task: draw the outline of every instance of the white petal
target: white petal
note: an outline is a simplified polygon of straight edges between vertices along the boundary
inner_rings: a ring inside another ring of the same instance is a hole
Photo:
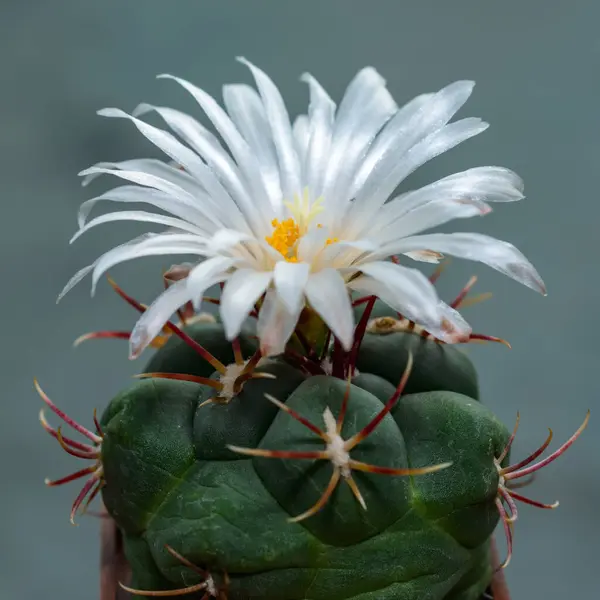
[[[435,94],[427,93],[414,98],[398,110],[390,121],[382,130],[374,141],[359,168],[355,177],[351,191],[351,197],[356,196],[358,192],[362,187],[371,172],[393,144],[397,141],[399,131],[404,131],[405,125]]]
[[[231,160],[231,158],[223,148],[217,138],[207,129],[194,118],[187,114],[173,108],[153,105],[146,103],[141,103],[132,111],[132,116],[137,118],[154,111],[158,113],[172,130],[187,143],[202,157],[205,149],[211,148],[212,151],[216,151],[223,154],[220,160]]]
[[[257,159],[266,189],[273,206],[277,208],[281,206],[282,193],[276,154],[269,126],[263,105],[257,92],[250,86],[242,84],[232,84],[223,87],[223,100],[230,117],[250,146]]]
[[[341,275],[334,269],[325,269],[310,276],[306,285],[306,296],[314,310],[321,316],[332,332],[339,340],[346,351],[350,350],[353,340],[354,317],[348,289]]]
[[[128,186],[120,186],[108,191],[101,195],[83,202],[80,207],[78,213],[78,223],[79,227],[83,227],[91,211],[97,202],[106,200],[108,201],[124,203],[145,203],[170,213],[187,221],[193,224],[197,222],[201,223],[205,222],[203,215],[194,207],[164,192],[158,190],[130,185]]]
[[[222,274],[235,264],[236,260],[234,258],[221,256],[215,256],[200,263],[191,270],[186,280],[190,297],[194,304],[195,309],[199,311],[202,301],[202,297],[205,290],[218,281],[222,280]]]
[[[75,273],[68,282],[58,296],[56,302],[58,304],[66,294],[90,273],[94,267],[94,263],[81,269]]]
[[[325,249],[326,253],[330,248],[332,249],[336,246],[348,247],[359,250],[363,252],[374,252],[381,246],[372,239],[361,239],[359,240],[352,241],[350,240],[340,240],[339,242],[332,244]]]
[[[198,241],[198,236],[187,234],[162,234],[146,233],[110,250],[102,255],[93,263],[78,271],[67,284],[59,296],[57,302],[88,274],[93,271],[92,292],[93,296],[98,281],[102,274],[115,265],[128,260],[145,256],[173,254],[190,254],[203,256],[207,254],[206,249]]]
[[[235,258],[252,265],[257,268],[260,261],[256,254],[263,256],[264,246],[274,251],[271,247],[247,234],[239,231],[226,229],[221,229],[210,239],[207,245],[210,249],[213,255],[223,254]],[[277,252],[275,258],[280,256]]]
[[[199,88],[183,79],[166,74],[162,74],[159,78],[173,79],[189,92],[202,108],[226,143],[249,184],[252,194],[252,199],[248,198],[240,208],[258,235],[264,235],[270,221],[269,214],[270,205],[261,176],[258,163],[248,144],[237,129],[227,114],[211,96]]]
[[[349,124],[355,119],[357,112],[362,112],[369,99],[381,89],[385,87],[386,83],[385,79],[372,67],[365,67],[358,72],[351,81],[345,91],[339,106],[336,117],[334,138],[336,143],[345,138],[348,139],[348,132],[351,128]]]
[[[386,199],[398,184],[417,168],[433,158],[472,137],[486,130],[490,125],[478,118],[466,118],[448,125],[438,130],[414,146],[408,151],[404,160],[392,170],[387,181],[387,186],[385,194]]]
[[[481,167],[454,174],[414,191],[405,193],[393,199],[383,206],[375,228],[379,231],[382,226],[389,227],[398,219],[402,218],[413,211],[431,203],[438,203],[445,200],[451,203],[463,201],[508,202],[522,199],[523,184],[521,179],[512,171],[498,167]]]
[[[347,241],[343,240],[339,242],[327,245],[313,260],[313,269],[317,270],[328,266],[341,269],[361,263],[361,258],[367,256],[372,252],[378,250],[379,245],[375,244],[373,240],[362,239],[354,241]]]
[[[437,329],[441,323],[441,318],[437,313],[437,302],[432,303],[430,299],[422,300],[419,308],[415,308],[414,301],[411,297],[407,298],[403,293],[396,288],[391,288],[386,282],[364,275],[352,280],[349,284],[349,288],[362,294],[374,295],[403,316],[423,326],[426,322],[430,327],[433,323]]]
[[[441,301],[437,307],[442,315],[442,325],[437,331],[434,329],[430,331],[437,338],[448,343],[462,343],[467,342],[472,331],[471,327],[458,311]]]
[[[180,234],[165,233],[161,234],[147,234],[110,250],[97,259],[94,265],[92,280],[92,296],[95,292],[97,283],[102,275],[112,267],[126,261],[147,256],[179,254],[189,254],[203,256],[209,253],[204,245],[199,242],[198,236],[190,234]]]
[[[414,260],[419,262],[423,262],[431,264],[438,264],[444,258],[443,254],[439,253],[429,250],[417,250],[403,253],[406,256]]]
[[[92,167],[80,172],[81,176],[94,173],[102,173],[111,174],[122,179],[145,186],[157,189],[173,196],[180,201],[198,209],[202,214],[206,221],[205,223],[196,222],[197,227],[201,225],[207,228],[212,227],[222,227],[223,225],[213,212],[210,205],[208,206],[201,202],[198,202],[192,195],[173,183],[153,175],[141,172],[119,170],[96,167]]]
[[[205,198],[206,194],[204,187],[199,182],[186,172],[176,167],[157,159],[133,159],[117,162],[100,162],[94,165],[93,168],[110,169],[115,169],[132,172],[143,172],[167,181],[174,184],[195,197]],[[93,180],[107,171],[92,171],[89,169],[79,174],[85,174],[82,181],[82,185],[86,186]]]
[[[242,57],[238,57],[239,61],[247,66],[251,71],[261,96],[269,124],[271,128],[272,136],[277,153],[279,162],[282,191],[284,197],[291,200],[295,194],[301,193],[300,164],[294,145],[290,120],[283,100],[279,91],[273,82],[264,72]]]
[[[220,312],[224,326],[226,335],[229,340],[233,339],[239,334],[242,324],[249,314],[257,301],[269,285],[273,276],[273,272],[257,271],[250,269],[237,269],[226,283],[220,298]]]
[[[209,194],[208,199],[218,207],[219,203],[227,205],[233,201],[215,175],[193,151],[183,145],[167,132],[146,123],[116,108],[107,108],[97,111],[99,115],[108,117],[128,119],[133,122],[137,129],[149,140],[174,160],[183,166],[186,170],[200,181]]]
[[[319,198],[323,192],[323,184],[329,156],[336,105],[314,77],[309,74],[305,74],[300,78],[308,83],[310,92],[308,146],[305,160],[304,175],[306,184],[313,200]]]
[[[386,283],[365,275],[361,275],[350,280],[347,285],[349,289],[353,290],[362,294],[367,294],[375,296],[390,306],[390,308],[403,314],[402,302],[402,298],[392,292]]]
[[[339,224],[339,212],[350,197],[350,188],[356,175],[356,171],[370,144],[381,128],[396,110],[397,106],[385,86],[385,81],[372,69],[364,69],[355,80],[360,82],[360,75],[364,73],[365,77],[360,88],[360,93],[356,93],[356,104],[348,108],[347,117],[339,116],[336,124],[326,176],[323,194],[327,201],[326,206],[332,206],[329,224],[334,227]],[[344,109],[344,99],[339,110]]]
[[[382,180],[387,179],[403,155],[418,142],[444,126],[468,99],[474,86],[474,82],[468,81],[456,81],[422,101],[417,101],[403,110],[398,111],[395,117],[391,119],[382,132],[383,142],[374,147],[370,161],[374,166],[372,172],[367,176],[364,184],[357,197],[361,199],[372,196],[380,186]]]
[[[453,123],[438,130],[412,147],[403,158],[399,160],[393,168],[389,169],[383,178],[379,178],[370,197],[363,197],[364,189],[360,192],[361,199],[357,199],[348,218],[348,223],[352,223],[354,235],[368,227],[379,210],[402,180],[427,161],[487,129],[488,124],[476,118],[468,118]]]
[[[201,241],[206,241],[207,239],[202,230],[187,222],[177,218],[141,211],[120,211],[106,214],[93,219],[84,226],[80,228],[77,232],[71,239],[69,243],[73,243],[77,239],[83,234],[93,227],[110,222],[121,221],[129,221],[144,222],[160,224],[198,235]]]
[[[469,189],[473,194],[480,193],[487,202],[509,202],[523,199],[524,183],[520,176],[514,172],[506,168],[495,166],[474,167],[463,172],[455,173],[435,183],[442,185],[449,185],[451,189],[465,193]]]
[[[476,200],[465,200],[453,201],[441,200],[443,201],[431,202],[412,211],[385,227],[381,228],[378,237],[379,241],[383,244],[409,236],[441,225],[454,219],[469,218],[476,216],[483,216],[491,212],[491,207],[484,202]]]
[[[450,234],[431,234],[411,237],[383,247],[377,255],[402,253],[419,249],[428,249],[466,259],[481,262],[493,268],[523,284],[530,288],[545,294],[546,290],[543,281],[533,266],[523,255],[520,251],[511,244],[485,235],[473,233],[454,233]]]
[[[141,353],[151,342],[161,330],[176,310],[190,300],[190,296],[189,291],[186,286],[186,281],[182,280],[175,283],[170,286],[161,294],[156,299],[142,315],[134,327],[129,338],[130,352],[130,359],[136,359]]]
[[[352,281],[349,285],[351,289],[376,296],[406,318],[414,322],[439,339],[449,343],[464,342],[471,332],[471,328],[464,320],[459,313],[442,302],[429,296],[423,296],[419,307],[415,307],[413,301],[409,299],[409,304],[404,303],[407,299],[396,285],[388,286],[385,281],[377,280],[367,276],[360,276]]]
[[[364,274],[381,283],[389,290],[393,297],[381,298],[396,310],[400,311],[407,318],[421,322],[435,323],[439,322],[437,307],[439,300],[436,290],[429,280],[418,270],[409,268],[386,261],[387,262],[370,262],[358,267]]]
[[[274,268],[274,282],[278,295],[285,305],[290,313],[295,313],[299,311],[304,302],[304,289],[309,276],[310,266],[308,263],[291,263],[284,261],[278,261]]]
[[[301,165],[304,164],[308,149],[309,139],[309,123],[307,115],[299,115],[294,121],[292,131],[299,163],[300,164],[299,171],[301,179],[302,181],[302,169]]]
[[[299,260],[306,263],[313,263],[316,257],[325,247],[329,234],[328,229],[324,227],[321,228],[313,227],[308,230],[306,234],[301,237],[298,245],[297,254]]]
[[[162,107],[145,104],[140,104],[133,113],[136,117],[155,110],[165,121],[170,128],[185,141],[204,159],[236,202],[232,201],[225,205],[216,205],[215,209],[223,213],[228,214],[230,219],[235,219],[236,227],[247,228],[247,224],[238,207],[243,204],[249,192],[236,165],[229,154],[223,148],[215,136],[193,118],[185,113],[166,107]]]
[[[212,250],[213,254],[227,253],[233,256],[241,258],[257,270],[270,267],[273,261],[281,260],[281,254],[273,248],[262,239],[254,237],[239,231],[226,229],[221,229],[214,235],[208,243],[208,247]]]
[[[125,248],[136,245],[155,238],[157,234],[149,233],[145,233],[115,248],[101,256],[91,264],[77,271],[74,276],[72,276],[59,295],[57,299],[57,303],[76,285],[89,273],[93,270],[101,258],[110,253]],[[94,288],[92,288],[92,296],[94,292]]]
[[[234,246],[242,242],[252,239],[248,234],[236,230],[222,229],[217,231],[211,239],[209,244],[212,249],[214,249],[215,253],[219,253],[228,249],[232,246]]]
[[[257,334],[259,338],[261,352],[263,356],[273,356],[282,353],[297,324],[299,313],[292,313],[288,312],[284,304],[279,298],[274,288],[269,288],[260,309],[257,325]]]
[[[132,112],[132,116],[137,118],[154,111],[158,113],[172,130],[202,156],[198,148],[206,148],[209,143],[215,151],[217,150],[225,154],[230,159],[229,155],[225,151],[214,134],[213,134],[193,117],[181,111],[168,107],[154,105],[147,103],[140,103]]]

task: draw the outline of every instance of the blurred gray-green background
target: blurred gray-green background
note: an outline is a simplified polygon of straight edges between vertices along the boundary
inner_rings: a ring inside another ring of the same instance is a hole
[[[31,385],[34,374],[52,398],[80,421],[89,424],[93,407],[101,409],[141,365],[127,361],[126,343],[112,340],[90,342],[74,350],[70,344],[80,334],[97,328],[130,328],[136,315],[103,283],[91,301],[87,279],[56,307],[55,296],[74,272],[139,229],[121,223],[97,229],[69,247],[79,203],[114,182],[99,182],[90,190],[81,189],[76,172],[98,161],[160,155],[128,123],[96,117],[95,110],[110,105],[130,110],[141,101],[170,105],[201,114],[175,84],[154,79],[165,71],[186,77],[217,96],[223,83],[250,80],[247,70],[233,59],[242,54],[266,70],[282,88],[292,115],[306,108],[307,92],[298,75],[310,70],[337,99],[360,66],[373,65],[386,77],[398,103],[462,78],[477,80],[476,91],[460,115],[481,116],[493,126],[485,133],[423,167],[406,185],[421,184],[470,166],[497,164],[515,169],[525,178],[527,199],[516,205],[500,205],[486,219],[452,224],[452,230],[478,230],[512,241],[534,262],[547,282],[549,294],[545,299],[482,266],[455,261],[440,283],[447,299],[474,273],[480,275],[478,291],[494,291],[494,298],[465,312],[477,330],[509,338],[514,350],[492,345],[468,348],[480,371],[484,400],[511,428],[518,409],[523,421],[514,456],[528,453],[544,439],[547,425],[554,428],[557,442],[569,436],[592,407],[592,424],[572,450],[544,472],[527,493],[543,501],[561,500],[561,508],[550,513],[523,506],[516,530],[515,555],[507,575],[515,600],[600,598],[598,562],[600,551],[600,414],[594,414],[599,392],[598,311],[600,304],[598,279],[600,138],[600,4],[591,0],[416,1],[378,0],[229,1],[155,0],[3,0],[0,4],[0,54],[2,81],[0,100],[0,186],[2,202],[2,312],[1,527],[0,596],[1,600],[92,599],[98,598],[98,521],[92,517],[80,519],[80,527],[71,527],[67,516],[78,485],[47,489],[42,481],[80,468],[40,428],[36,417],[41,404]],[[148,258],[113,269],[115,278],[141,300],[150,300],[160,287],[160,269],[172,263]]]

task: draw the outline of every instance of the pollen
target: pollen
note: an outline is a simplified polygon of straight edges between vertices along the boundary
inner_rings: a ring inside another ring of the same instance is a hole
[[[301,196],[295,194],[293,202],[287,201],[282,202],[293,216],[283,220],[275,218],[271,222],[273,229],[272,235],[265,237],[266,242],[283,256],[287,262],[298,262],[297,250],[299,241],[308,230],[317,216],[324,211],[323,198],[318,198],[311,203],[308,190],[306,188]],[[340,242],[336,236],[326,240],[325,246]],[[316,228],[322,228],[323,224],[317,223]]]
[[[269,245],[282,254],[288,262],[297,262],[297,243],[301,235],[299,226],[293,218],[289,218],[280,222],[278,219],[273,219],[271,223],[274,229],[271,236],[266,236],[265,239]]]

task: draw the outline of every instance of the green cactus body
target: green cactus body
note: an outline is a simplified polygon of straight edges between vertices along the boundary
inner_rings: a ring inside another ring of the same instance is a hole
[[[396,386],[398,379],[398,364],[405,365],[410,352],[414,358],[414,367],[404,390],[405,394],[439,390],[452,391],[478,399],[479,395],[477,374],[473,365],[464,352],[455,347],[441,344],[430,338],[425,338],[410,331],[397,330],[392,323],[381,327],[374,325],[372,329],[380,329],[379,333],[372,333],[368,328],[359,350],[356,365],[360,372],[374,373]],[[398,318],[397,313],[381,301],[377,299],[370,314],[371,322],[384,321]],[[362,316],[365,306],[360,306],[355,309],[355,317],[358,321]]]
[[[166,550],[169,546],[193,563],[208,570],[218,586],[229,580],[226,597],[230,600],[256,599],[273,600],[478,600],[490,581],[489,539],[499,519],[495,503],[499,476],[494,462],[509,438],[507,430],[477,399],[477,383],[471,362],[455,350],[410,334],[368,335],[358,357],[359,374],[352,380],[341,436],[345,441],[362,430],[382,409],[401,378],[410,348],[415,362],[407,391],[365,440],[351,450],[351,458],[362,463],[397,469],[452,462],[451,467],[426,475],[399,476],[353,470],[352,475],[368,508],[364,510],[342,478],[320,511],[300,522],[289,521],[315,504],[329,484],[335,467],[330,460],[303,460],[243,455],[227,446],[313,453],[326,448],[321,437],[264,397],[268,393],[322,430],[327,408],[336,418],[342,408],[347,382],[327,375],[309,375],[281,358],[260,362],[257,370],[275,378],[248,379],[241,392],[226,403],[209,401],[217,395],[212,387],[194,382],[152,378],[141,380],[112,400],[103,417],[102,457],[106,484],[102,492],[105,505],[124,533],[126,553],[133,570],[133,588],[165,590],[193,585],[203,580]],[[191,373],[219,380],[191,349],[174,338],[151,359],[147,372]],[[234,359],[219,324],[199,323],[187,332],[226,365]],[[245,359],[255,351],[254,341],[249,336],[242,344]]]
[[[199,359],[198,354],[177,336],[171,336],[165,345],[151,358],[144,371],[149,372],[178,373],[208,377],[213,374],[214,368],[207,362]],[[224,364],[229,364],[235,361],[231,343],[227,341],[224,335],[223,326],[217,322],[197,322],[186,328],[186,332],[193,338],[201,342],[204,348],[209,352],[220,359]],[[239,336],[242,352],[247,356],[256,351],[258,344],[248,333],[244,332]]]

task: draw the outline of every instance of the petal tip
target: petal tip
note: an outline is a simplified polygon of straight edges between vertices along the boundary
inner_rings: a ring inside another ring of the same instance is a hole
[[[545,297],[548,295],[546,286],[544,282],[537,272],[534,271],[533,279],[531,283],[532,284],[527,287],[531,287],[534,291],[536,291]]]
[[[340,339],[340,342],[344,351],[349,353],[352,348],[353,342],[352,338],[349,338],[345,337],[344,339]]]
[[[129,341],[129,352],[128,356],[129,360],[134,360],[138,358],[151,340],[147,340],[148,336],[145,330],[138,331],[134,328],[130,336]]]
[[[67,284],[59,294],[56,299],[56,305],[58,305],[70,290],[69,284]]]
[[[538,285],[539,292],[544,296],[548,296],[547,291],[546,285],[542,278],[541,278],[538,273],[536,280],[536,282]]]
[[[126,113],[120,109],[113,107],[108,107],[100,109],[95,113],[99,116],[108,117],[115,117],[122,116]]]
[[[238,324],[237,322],[233,323],[230,319],[224,319],[221,312],[222,323],[224,328],[225,337],[228,342],[233,342],[238,336],[240,332],[241,328],[241,322]]]

